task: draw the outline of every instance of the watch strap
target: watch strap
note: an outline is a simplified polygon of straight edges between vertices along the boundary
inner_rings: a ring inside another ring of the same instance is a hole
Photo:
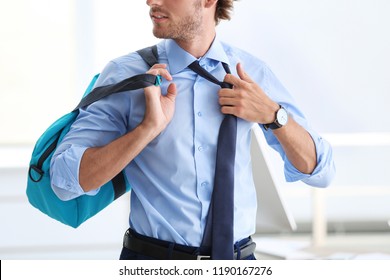
[[[282,127],[275,122],[274,123],[264,124],[263,123],[263,127],[265,128],[265,130],[271,129],[272,130]]]
[[[266,124],[263,124],[264,129],[266,130],[270,129],[272,130],[277,129],[282,127],[284,125],[282,125],[278,122],[277,115],[280,109],[284,108],[279,104],[279,108],[275,113],[275,117],[274,122]]]

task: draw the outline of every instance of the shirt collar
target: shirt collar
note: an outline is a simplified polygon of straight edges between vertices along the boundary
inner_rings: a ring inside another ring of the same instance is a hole
[[[207,53],[202,57],[214,60],[218,62],[223,62],[229,64],[229,60],[225,50],[222,43],[218,38],[218,36],[217,35]]]
[[[183,70],[191,63],[197,59],[183,49],[172,39],[168,39],[165,43],[165,47],[168,61],[169,65],[170,73],[173,75]],[[221,42],[216,37],[207,53],[199,60],[204,60],[210,59],[219,62],[224,62],[229,64],[229,60]]]

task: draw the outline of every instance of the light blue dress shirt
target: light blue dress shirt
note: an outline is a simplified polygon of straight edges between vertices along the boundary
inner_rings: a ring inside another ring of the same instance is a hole
[[[178,93],[174,117],[165,130],[146,147],[125,169],[127,178],[132,187],[131,197],[130,226],[140,234],[191,246],[199,246],[202,239],[213,187],[218,130],[223,118],[218,101],[218,92],[220,87],[202,78],[186,67],[197,58],[182,49],[172,40],[163,40],[158,45],[159,59],[161,63],[166,63],[176,85]],[[80,112],[70,131],[58,148],[52,160],[51,167],[52,188],[61,199],[67,200],[84,194],[78,182],[80,160],[87,147],[102,146],[132,130],[144,119],[145,103],[143,89],[113,95],[95,103]],[[287,181],[301,180],[310,185],[322,187],[327,186],[335,173],[330,145],[308,126],[307,122],[290,95],[267,66],[262,61],[243,51],[223,43],[216,38],[208,52],[199,60],[202,66],[222,81],[226,74],[220,62],[229,64],[232,72],[236,76],[236,63],[242,62],[246,71],[273,100],[283,105],[294,119],[309,131],[316,145],[318,165],[311,175],[302,174],[289,162],[279,143],[271,131],[263,131],[269,145],[279,152],[284,161],[285,176]],[[236,241],[247,237],[255,232],[256,196],[251,167],[250,143],[252,123],[238,118],[237,147],[235,170],[235,184],[234,237]],[[112,84],[134,75],[146,72],[149,68],[137,53],[131,53],[110,62],[102,72],[96,86]],[[164,81],[161,86],[163,95],[166,93],[169,82]],[[94,195],[98,190],[86,194]]]

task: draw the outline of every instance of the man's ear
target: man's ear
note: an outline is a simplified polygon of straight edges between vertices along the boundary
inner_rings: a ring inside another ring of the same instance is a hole
[[[219,0],[205,0],[205,7],[208,8],[215,6],[216,6],[216,5],[218,1]]]

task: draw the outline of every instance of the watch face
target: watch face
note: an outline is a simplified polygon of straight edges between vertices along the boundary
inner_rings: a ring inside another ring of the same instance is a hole
[[[288,120],[288,115],[287,111],[283,108],[280,108],[277,113],[277,122],[282,126],[286,125]]]

